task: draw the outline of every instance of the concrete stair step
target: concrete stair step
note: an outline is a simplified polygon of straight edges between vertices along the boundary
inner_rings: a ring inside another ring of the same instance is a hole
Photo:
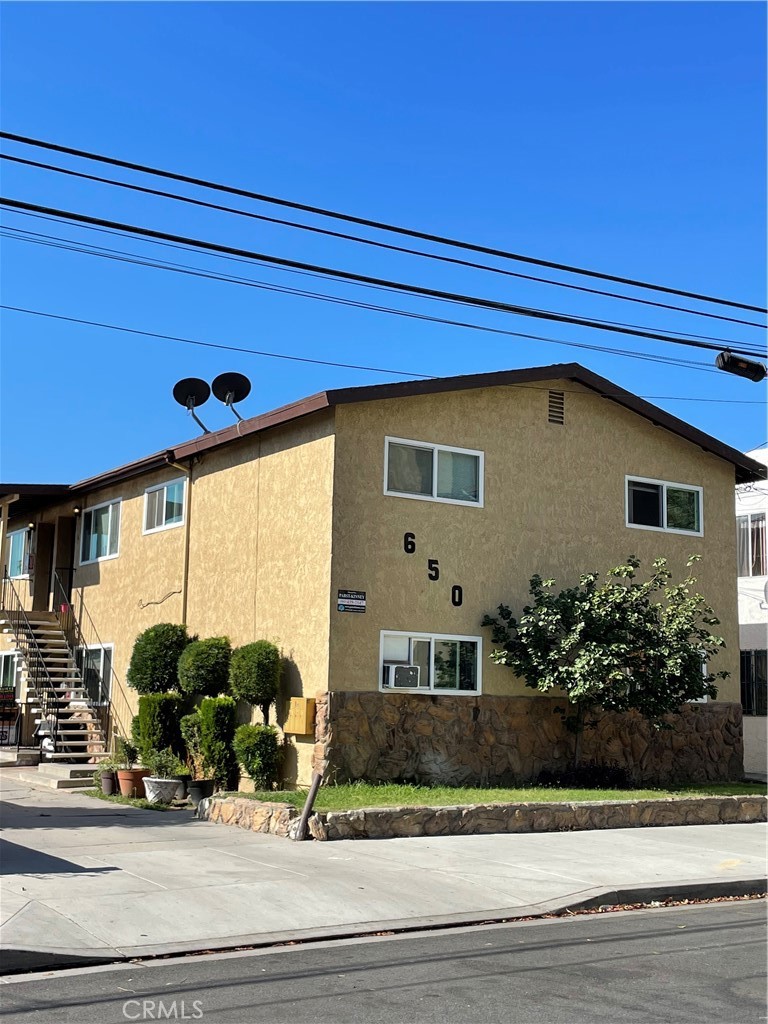
[[[37,774],[42,777],[58,779],[90,779],[92,773],[96,766],[59,764],[53,764],[45,762],[40,764],[37,770]]]
[[[104,759],[110,755],[107,751],[89,752],[82,751],[78,753],[56,752],[45,756],[45,761],[70,761],[80,763],[88,762],[91,758],[98,760]]]
[[[87,778],[48,778],[35,774],[23,772],[19,774],[19,778],[28,783],[49,788],[56,790],[77,790],[92,789],[95,785],[91,777]]]

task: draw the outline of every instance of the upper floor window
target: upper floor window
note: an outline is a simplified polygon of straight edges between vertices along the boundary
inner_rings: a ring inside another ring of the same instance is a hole
[[[743,577],[768,575],[768,561],[766,551],[766,512],[760,512],[740,516],[736,519],[737,527],[738,576]]]
[[[482,452],[391,437],[386,437],[385,442],[385,473],[384,494],[449,503],[483,506],[483,465],[484,457]]]
[[[482,638],[476,637],[400,632],[381,632],[380,681],[382,690],[412,690],[454,693],[479,693],[481,681],[480,663]]]
[[[144,518],[144,534],[166,529],[183,524],[184,512],[185,479],[181,478],[146,489],[145,495]]]
[[[626,525],[630,527],[679,533],[690,533],[703,536],[702,501],[703,491],[700,487],[642,478],[626,477]]]
[[[26,529],[9,532],[8,537],[8,573],[11,578],[25,577],[29,574],[30,548],[31,530]]]
[[[81,565],[118,556],[121,506],[121,499],[88,508],[83,512],[81,542]]]

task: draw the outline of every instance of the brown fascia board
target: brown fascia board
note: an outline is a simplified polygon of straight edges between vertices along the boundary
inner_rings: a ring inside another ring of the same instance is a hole
[[[764,480],[768,474],[766,466],[611,382],[577,363],[565,363],[530,368],[348,388],[324,391],[214,432],[202,435],[189,441],[71,485],[50,485],[51,504],[62,493],[80,494],[134,477],[221,447],[241,439],[339,405],[492,387],[511,386],[566,379],[587,387],[603,398],[613,401],[735,466],[736,483]],[[21,488],[45,485],[0,485],[0,493],[18,493]]]

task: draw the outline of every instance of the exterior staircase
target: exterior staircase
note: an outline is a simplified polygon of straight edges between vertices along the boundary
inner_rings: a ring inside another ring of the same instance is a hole
[[[27,693],[35,726],[48,723],[55,751],[42,753],[41,762],[58,761],[81,763],[98,761],[108,756],[106,738],[102,721],[102,709],[90,699],[66,636],[54,612],[32,611],[25,613],[21,622],[0,609],[0,624],[4,632],[12,633],[23,661],[22,675],[26,678]]]

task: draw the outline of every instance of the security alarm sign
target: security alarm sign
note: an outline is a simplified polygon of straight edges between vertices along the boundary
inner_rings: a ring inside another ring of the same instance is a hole
[[[351,590],[338,590],[337,609],[340,612],[365,613],[366,609],[366,592],[355,591]]]

